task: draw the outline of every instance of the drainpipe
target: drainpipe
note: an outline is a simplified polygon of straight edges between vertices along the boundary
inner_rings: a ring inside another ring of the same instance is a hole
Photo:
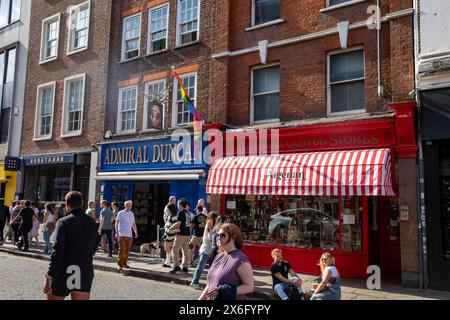
[[[420,122],[420,112],[418,112],[418,132],[417,141],[419,149],[418,151],[417,172],[417,210],[419,225],[418,224],[419,232],[419,245],[420,267],[420,290],[426,290],[428,283],[427,258],[426,220],[425,217],[426,212],[425,199],[425,183],[423,151]],[[418,75],[419,71],[418,67],[419,59],[418,60],[419,52],[419,14],[420,0],[413,0],[413,6],[414,14],[413,18],[414,30],[414,50],[415,72],[415,87],[414,91],[416,96],[416,100],[419,111],[421,106],[420,101],[420,97],[418,94]]]
[[[378,66],[378,98],[381,100],[383,96],[384,88],[382,84],[382,63],[381,42],[381,13],[380,0],[377,0],[377,23],[376,27],[377,31],[377,44]]]

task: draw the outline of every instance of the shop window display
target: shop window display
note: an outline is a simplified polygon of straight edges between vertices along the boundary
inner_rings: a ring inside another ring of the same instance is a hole
[[[313,197],[249,195],[227,195],[227,213],[236,224],[240,227],[246,241],[252,243],[281,245],[300,248],[312,249],[354,251],[362,251],[362,201],[360,197]],[[339,231],[339,217],[342,221],[342,249],[341,247]]]

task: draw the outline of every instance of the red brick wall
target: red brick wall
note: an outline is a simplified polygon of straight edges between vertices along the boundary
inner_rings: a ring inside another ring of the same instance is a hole
[[[254,47],[262,40],[272,42],[334,28],[338,22],[345,21],[352,23],[366,21],[370,16],[365,10],[377,1],[370,1],[321,13],[320,9],[324,8],[326,1],[308,0],[282,1],[281,18],[286,21],[280,24],[250,31],[245,31],[251,24],[251,1],[241,0],[225,1],[221,4],[222,14],[218,16],[217,27],[221,34],[221,40],[214,49],[215,53],[237,50]],[[280,120],[285,121],[327,117],[327,54],[332,51],[341,49],[338,33],[333,35],[289,45],[268,49],[268,63],[280,63]],[[377,90],[378,83],[377,62],[377,31],[363,28],[349,31],[348,47],[362,47],[365,51],[365,67],[366,109],[368,113],[387,110],[387,103],[408,100],[408,93],[414,88],[413,41],[412,15],[383,23],[382,32],[382,73],[384,92],[382,99],[378,99]],[[213,82],[217,88],[226,88],[221,94],[221,102],[225,100],[228,104],[226,122],[232,125],[248,125],[250,121],[250,84],[252,67],[260,65],[259,53],[255,52],[233,57],[216,59],[214,65],[220,72],[215,73]],[[390,1],[382,9],[383,15],[412,7],[412,1]],[[232,10],[229,17],[226,9]],[[229,21],[232,23],[226,28]]]
[[[118,100],[118,90],[119,84],[130,79],[139,79],[138,88],[138,104],[136,122],[136,134],[117,137],[119,138],[142,137],[156,135],[161,135],[161,132],[151,133],[142,132],[143,128],[143,122],[145,81],[151,78],[155,79],[154,74],[158,74],[160,79],[166,79],[166,86],[173,87],[173,79],[170,68],[173,64],[180,74],[190,69],[183,69],[195,66],[197,73],[197,95],[196,106],[202,118],[210,122],[215,118],[212,100],[213,93],[210,88],[211,80],[212,49],[216,37],[214,28],[216,11],[215,1],[205,0],[200,1],[200,35],[199,42],[183,47],[176,48],[176,24],[177,0],[158,1],[138,0],[134,1],[122,0],[113,3],[113,23],[111,28],[110,69],[110,75],[108,83],[108,92],[106,126],[109,131],[116,132]],[[147,55],[148,19],[149,13],[148,6],[152,6],[160,3],[169,3],[168,51]],[[121,57],[122,28],[123,15],[142,12],[141,29],[141,43],[140,58],[119,64]],[[172,127],[172,92],[170,88],[169,103],[166,107],[165,120],[165,128]]]
[[[111,1],[105,0],[91,1],[89,45],[88,50],[67,56],[68,34],[67,21],[69,17],[67,10],[69,6],[83,3],[83,0],[68,0],[64,1],[33,1],[32,7],[26,92],[23,121],[23,126],[21,148],[21,154],[25,155],[70,152],[92,150],[91,145],[103,138],[104,109],[106,98],[106,87],[108,68],[109,35],[111,12]],[[84,109],[82,135],[78,137],[61,138],[61,120],[63,104],[64,78],[86,73]],[[52,81],[56,81],[54,114],[52,139],[43,141],[33,141],[36,104],[36,95],[38,86]],[[42,20],[54,15],[61,12],[58,60],[39,65],[40,55]]]

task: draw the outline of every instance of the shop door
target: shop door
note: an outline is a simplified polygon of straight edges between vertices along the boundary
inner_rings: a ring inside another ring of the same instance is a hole
[[[400,233],[399,212],[398,200],[394,198],[383,197],[379,199],[380,227],[380,251],[381,263],[380,265],[382,273],[387,274],[400,273],[401,269]]]

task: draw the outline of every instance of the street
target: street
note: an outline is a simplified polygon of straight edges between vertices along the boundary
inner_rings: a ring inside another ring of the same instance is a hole
[[[105,272],[96,270],[91,296],[91,300],[190,300],[197,299],[201,292],[190,287],[135,278],[109,272]],[[0,296],[5,300],[41,300],[45,298],[42,292],[44,281],[44,274],[47,270],[48,266],[48,262],[39,260],[14,256],[2,253],[0,253],[0,269],[2,273],[0,280]]]

